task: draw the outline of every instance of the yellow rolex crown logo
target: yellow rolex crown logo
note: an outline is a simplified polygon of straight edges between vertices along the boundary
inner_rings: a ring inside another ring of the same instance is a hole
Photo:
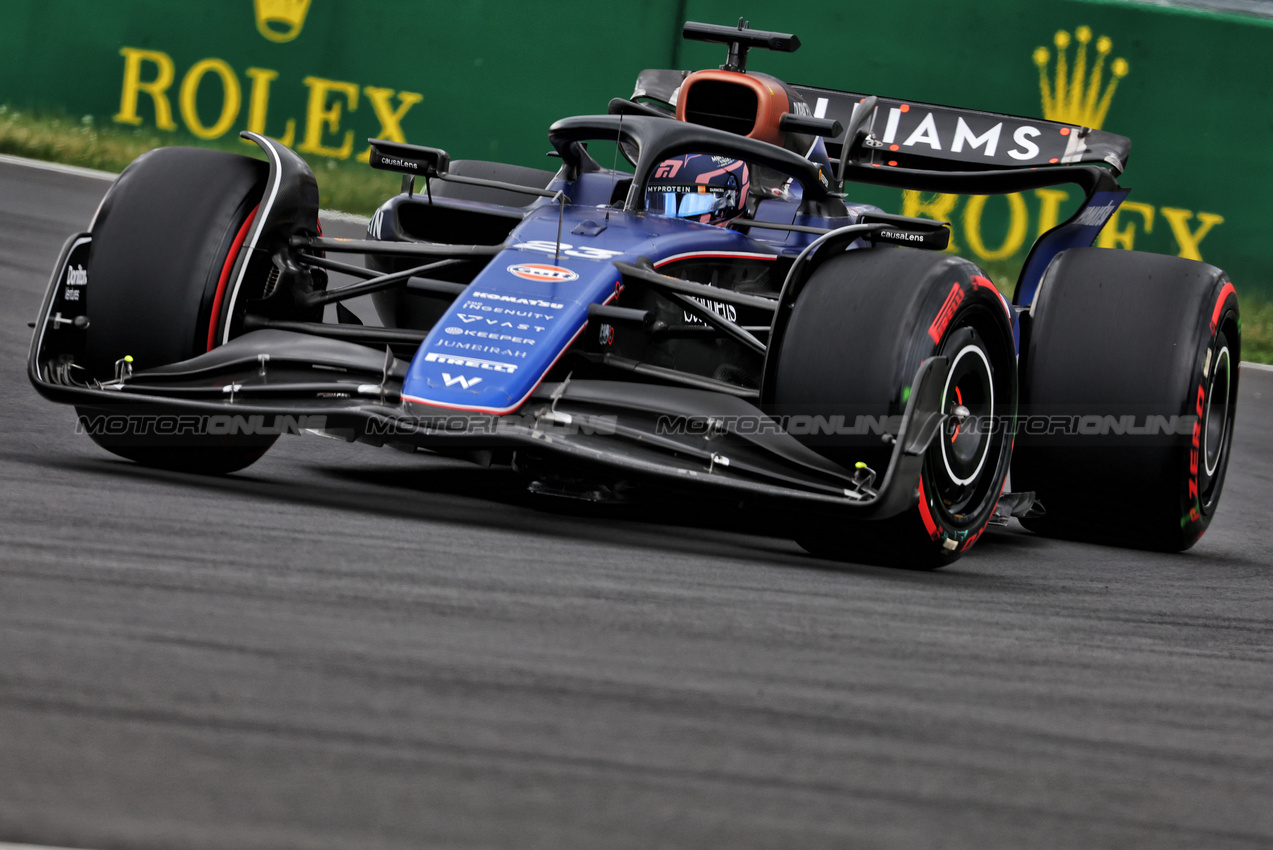
[[[268,40],[279,43],[291,41],[299,35],[303,26],[311,0],[255,0],[255,12],[258,31]]]
[[[1079,26],[1072,36],[1063,29],[1055,33],[1056,63],[1054,78],[1049,78],[1048,64],[1051,56],[1047,47],[1040,46],[1034,50],[1033,59],[1039,70],[1043,114],[1045,119],[1099,129],[1104,121],[1119,80],[1128,74],[1129,66],[1124,58],[1115,58],[1110,66],[1111,76],[1102,93],[1105,65],[1112,48],[1111,38],[1104,36],[1097,38],[1095,60],[1088,72],[1088,46],[1092,39],[1091,27]],[[1077,42],[1071,71],[1069,67],[1069,48],[1072,40]]]

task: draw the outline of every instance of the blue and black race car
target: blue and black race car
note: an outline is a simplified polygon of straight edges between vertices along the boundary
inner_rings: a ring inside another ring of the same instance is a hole
[[[402,173],[402,191],[378,209],[361,241],[322,236],[315,178],[303,160],[277,141],[248,132],[268,161],[201,149],[163,148],[140,157],[116,179],[87,230],[67,240],[37,321],[28,369],[43,396],[76,406],[84,429],[104,448],[143,464],[208,473],[229,473],[256,461],[282,433],[306,431],[513,466],[536,492],[604,501],[660,487],[749,502],[795,520],[798,542],[817,555],[930,569],[954,561],[990,526],[1015,516],[1038,533],[1174,551],[1192,546],[1214,516],[1226,471],[1236,405],[1240,336],[1236,293],[1223,271],[1197,261],[1090,246],[1127,193],[1118,183],[1131,142],[1091,128],[785,83],[746,68],[749,49],[797,50],[795,35],[687,22],[683,35],[728,47],[721,69],[641,72],[633,97],[612,100],[607,114],[564,118],[547,130],[557,170],[457,159],[438,149],[372,139],[371,166]],[[1084,190],[1085,203],[1036,242],[1008,301],[979,267],[950,253],[945,223],[899,216],[851,199],[852,183],[967,194],[1010,193],[1070,182]],[[365,324],[343,301],[371,297],[381,324]],[[359,279],[333,289],[329,271]]]

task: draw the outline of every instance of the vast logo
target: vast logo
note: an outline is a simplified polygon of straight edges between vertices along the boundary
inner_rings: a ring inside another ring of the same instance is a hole
[[[257,28],[261,35],[272,42],[280,43],[292,41],[299,35],[303,27],[311,0],[255,0],[255,12]]]

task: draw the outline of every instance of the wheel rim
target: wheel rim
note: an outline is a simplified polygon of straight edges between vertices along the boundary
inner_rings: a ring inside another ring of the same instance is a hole
[[[970,343],[960,348],[952,361],[943,392],[942,408],[947,417],[942,429],[938,451],[946,474],[937,481],[938,496],[952,514],[959,514],[977,494],[977,486],[993,443],[995,403],[993,377],[989,360],[980,345]]]
[[[1206,404],[1202,426],[1203,470],[1208,481],[1214,477],[1221,464],[1229,433],[1231,390],[1231,360],[1228,348],[1226,344],[1220,348],[1215,360],[1206,397]]]

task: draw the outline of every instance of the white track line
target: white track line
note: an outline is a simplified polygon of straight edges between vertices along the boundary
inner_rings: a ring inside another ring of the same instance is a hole
[[[1273,372],[1273,365],[1255,363],[1247,361],[1242,361],[1240,365],[1242,369],[1252,369],[1260,371],[1264,371]]]
[[[327,219],[338,222],[359,225],[364,227],[369,223],[370,219],[365,216],[334,210],[321,210],[320,215]]]
[[[26,167],[93,179],[113,181],[118,175],[114,173],[101,170],[61,164],[10,155],[0,154],[0,164]],[[366,217],[334,210],[321,210],[320,214],[325,218],[344,223],[366,226],[370,220]],[[0,843],[0,850],[7,850],[6,845]]]
[[[0,850],[72,850],[72,848],[57,847],[45,845],[13,844],[13,843],[0,842]],[[79,848],[76,850],[85,850],[85,848]]]
[[[0,154],[0,164],[22,166],[60,173],[102,180],[114,180],[117,175],[110,172],[94,169],[49,162],[8,155]],[[0,844],[0,849],[8,846]]]

